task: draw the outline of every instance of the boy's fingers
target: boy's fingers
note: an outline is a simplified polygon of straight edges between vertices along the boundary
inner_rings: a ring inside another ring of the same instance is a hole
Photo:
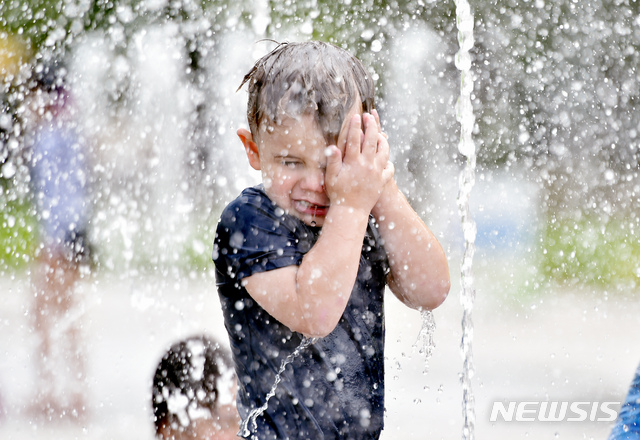
[[[376,121],[377,126],[379,131],[382,132],[381,128],[381,124],[380,120],[379,115],[376,109],[373,109],[371,113],[374,117]]]
[[[373,157],[376,153],[378,145],[378,135],[379,133],[375,121],[374,117],[368,114],[364,114],[363,119],[365,124],[365,128],[364,137],[362,145],[362,152],[369,157]]]
[[[360,153],[361,149],[362,138],[361,119],[360,115],[354,115],[351,119],[349,125],[348,132],[346,138],[346,143],[345,147],[344,160],[349,160],[356,157]]]
[[[378,133],[377,135],[378,143],[376,155],[375,160],[376,166],[379,170],[383,170],[387,165],[389,161],[389,148],[388,144],[386,140],[382,134]]]
[[[331,145],[324,151],[327,156],[327,161],[326,174],[327,178],[331,178],[338,174],[341,166],[342,160],[342,156],[341,152],[335,145]]]
[[[393,163],[389,161],[387,161],[387,163],[385,167],[382,172],[382,177],[385,184],[394,177],[395,169]]]
[[[377,124],[379,132],[386,138],[388,139],[388,135],[386,133],[382,132],[380,119],[379,116],[379,115],[376,109],[373,109],[372,112]]]
[[[388,161],[390,153],[389,145],[387,139],[383,134],[379,133],[378,132],[377,139],[377,150],[383,161],[386,162]]]
[[[326,148],[325,153],[327,157],[327,161],[325,173],[325,187],[330,200],[335,198],[335,191],[334,185],[340,172],[342,164],[342,155],[340,149],[333,145]]]

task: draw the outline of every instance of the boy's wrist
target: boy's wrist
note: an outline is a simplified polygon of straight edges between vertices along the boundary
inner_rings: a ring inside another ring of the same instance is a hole
[[[336,204],[332,204],[329,211],[328,218],[350,218],[356,220],[360,220],[364,219],[368,220],[370,212],[363,208],[357,206],[351,205],[344,203],[338,203]]]
[[[397,206],[395,197],[401,196],[404,197],[398,187],[393,177],[384,187],[377,202],[374,206],[371,213],[376,219],[376,220],[380,220],[380,217],[385,215],[385,213],[390,209],[394,209],[394,206]]]
[[[348,197],[333,197],[337,201],[332,201],[330,206],[334,211],[338,211],[352,215],[362,215],[368,217],[371,212],[374,201],[365,195],[364,197],[359,197],[351,193]]]

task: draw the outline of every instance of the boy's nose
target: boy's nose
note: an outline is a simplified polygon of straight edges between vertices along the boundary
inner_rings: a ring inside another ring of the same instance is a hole
[[[302,183],[303,189],[310,191],[319,192],[325,192],[324,186],[325,174],[324,169],[317,169],[319,170],[310,171],[304,179]]]

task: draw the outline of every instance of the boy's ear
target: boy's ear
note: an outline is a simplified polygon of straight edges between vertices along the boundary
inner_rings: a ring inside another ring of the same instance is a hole
[[[241,128],[237,130],[237,134],[244,146],[250,166],[256,170],[260,170],[261,169],[260,165],[259,150],[257,145],[254,141],[251,133],[248,129]]]

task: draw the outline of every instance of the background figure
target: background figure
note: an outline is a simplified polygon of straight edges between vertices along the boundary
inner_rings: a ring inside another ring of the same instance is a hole
[[[194,336],[176,343],[167,351],[158,365],[153,379],[152,402],[156,432],[156,438],[166,440],[196,439],[201,440],[226,440],[235,438],[239,428],[239,419],[235,404],[235,381],[233,369],[228,354],[221,349],[218,343],[206,336]]]
[[[631,384],[628,394],[619,414],[617,422],[610,435],[609,440],[640,440],[640,365],[639,365],[634,378]]]
[[[75,286],[89,260],[89,247],[87,241],[87,228],[89,223],[86,188],[87,176],[83,151],[72,120],[72,114],[69,108],[70,96],[64,85],[64,69],[53,64],[44,68],[36,77],[36,84],[32,92],[30,106],[32,129],[31,182],[40,228],[42,244],[37,254],[37,265],[33,278],[34,296],[33,323],[39,346],[39,352],[36,357],[38,380],[36,384],[37,394],[33,409],[50,419],[65,416],[76,418],[84,413],[83,385],[85,378],[84,364],[80,341],[79,308],[74,294]]]

